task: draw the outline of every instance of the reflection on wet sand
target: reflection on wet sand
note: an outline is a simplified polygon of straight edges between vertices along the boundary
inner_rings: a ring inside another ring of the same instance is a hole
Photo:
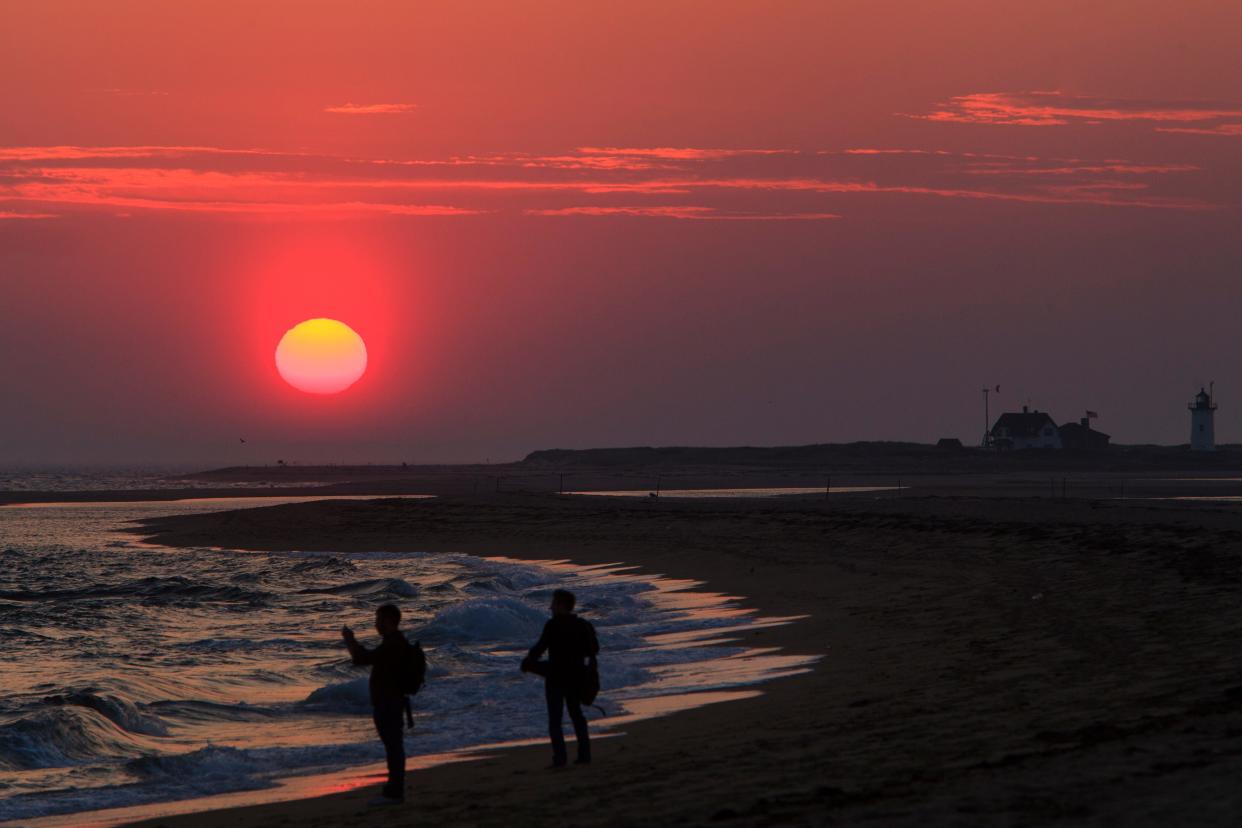
[[[305,799],[349,791],[382,783],[386,772],[383,763],[353,767],[319,775],[286,777],[277,781],[276,787],[219,794],[193,799],[110,809],[99,811],[60,815],[25,821],[21,825],[42,828],[109,828],[134,822],[197,812]],[[407,769],[412,771],[440,765],[483,758],[481,754],[462,751],[411,757],[407,758]]]
[[[288,496],[283,495],[244,497],[189,497],[155,501],[40,501],[0,504],[0,509],[93,509],[110,508],[140,509],[144,507],[166,511],[170,507],[219,505],[231,510],[258,507],[264,507],[325,500],[382,500],[427,499],[434,495],[416,494],[386,496],[378,495],[322,495]]]
[[[902,486],[849,486],[821,487],[766,487],[744,488],[681,489],[653,490],[648,489],[636,490],[582,491],[568,492],[572,495],[614,497],[654,497],[692,499],[723,498],[747,498],[810,495],[853,494],[897,491]]]

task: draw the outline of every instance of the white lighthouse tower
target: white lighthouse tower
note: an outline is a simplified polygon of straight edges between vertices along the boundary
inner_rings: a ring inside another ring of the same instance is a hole
[[[1191,433],[1190,446],[1193,451],[1215,451],[1214,428],[1214,413],[1217,407],[1214,401],[1212,393],[1201,388],[1200,392],[1195,396],[1194,401],[1188,405],[1191,415]]]

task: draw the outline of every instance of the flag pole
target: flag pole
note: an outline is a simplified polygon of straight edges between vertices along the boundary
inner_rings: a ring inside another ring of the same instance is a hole
[[[985,410],[985,415],[984,430],[981,445],[985,448],[989,447],[990,443],[990,431],[989,426],[990,422],[989,403],[989,398],[990,388],[984,387],[982,391]]]

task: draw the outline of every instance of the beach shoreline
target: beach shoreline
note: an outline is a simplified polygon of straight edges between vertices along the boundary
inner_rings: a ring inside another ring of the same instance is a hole
[[[639,496],[672,490],[723,491],[800,490],[847,497],[861,489],[927,498],[1078,500],[1204,498],[1242,498],[1242,472],[1232,465],[1216,464],[1203,470],[1145,468],[1115,469],[1106,464],[1022,467],[1010,462],[991,471],[956,471],[946,465],[916,465],[869,471],[853,469],[825,470],[800,467],[678,466],[616,468],[575,466],[562,469],[524,466],[344,467],[250,467],[203,472],[165,480],[160,488],[14,489],[0,491],[0,508],[37,504],[72,504],[249,499],[430,496],[473,499],[483,503],[497,496],[612,493],[627,491]]]
[[[1242,619],[1236,599],[1242,512],[1200,504],[1034,499],[859,498],[848,500],[657,502],[511,495],[414,501],[336,501],[150,521],[145,532],[165,545],[276,549],[453,551],[600,564],[620,561],[738,595],[767,615],[807,615],[796,624],[753,631],[746,644],[797,654],[827,654],[809,674],[763,685],[761,696],[638,723],[600,745],[595,766],[561,775],[543,773],[546,748],[520,748],[463,765],[434,768],[412,774],[411,801],[400,813],[366,811],[364,792],[157,820],[161,825],[374,824],[522,824],[542,818],[553,795],[565,820],[575,824],[819,824],[830,821],[923,824],[1077,821],[1156,825],[1172,819],[1227,825],[1242,811],[1233,783],[1241,766],[1229,734],[1242,728],[1242,666],[1232,637]]]

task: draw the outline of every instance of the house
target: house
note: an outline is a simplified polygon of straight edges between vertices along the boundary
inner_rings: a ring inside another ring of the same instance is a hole
[[[1077,423],[1071,422],[1063,425],[1058,429],[1063,449],[1080,450],[1104,450],[1108,448],[1110,439],[1109,435],[1091,428],[1089,417],[1083,417]]]
[[[999,450],[1015,450],[1039,448],[1048,449],[1060,449],[1062,445],[1059,430],[1054,420],[1045,412],[1030,410],[1028,406],[1023,406],[1022,413],[1010,412],[1002,414],[990,431],[991,444]]]

